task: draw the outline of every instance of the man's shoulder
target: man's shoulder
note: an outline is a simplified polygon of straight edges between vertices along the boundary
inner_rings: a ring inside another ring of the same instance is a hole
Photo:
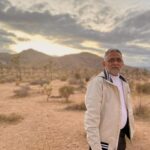
[[[101,72],[100,74],[93,76],[91,78],[89,82],[92,83],[90,82],[95,83],[101,83],[103,81],[103,77],[101,76]]]

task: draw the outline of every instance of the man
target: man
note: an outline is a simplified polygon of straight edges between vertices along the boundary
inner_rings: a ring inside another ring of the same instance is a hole
[[[131,140],[133,136],[134,129],[133,118],[133,114],[131,105],[130,100],[130,90],[127,82],[124,77],[120,75],[120,71],[124,64],[122,57],[122,53],[117,49],[109,49],[105,54],[103,63],[104,71],[90,81],[88,85],[86,94],[85,103],[87,110],[85,114],[85,128],[87,135],[87,139],[90,147],[89,150],[125,150],[126,146],[125,135]]]

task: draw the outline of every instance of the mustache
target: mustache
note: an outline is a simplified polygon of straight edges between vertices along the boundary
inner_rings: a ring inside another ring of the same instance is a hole
[[[112,67],[112,69],[120,69],[120,67]]]

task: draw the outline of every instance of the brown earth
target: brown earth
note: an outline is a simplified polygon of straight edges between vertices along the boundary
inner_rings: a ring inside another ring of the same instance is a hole
[[[13,90],[17,88],[14,83],[6,84],[1,84],[0,87],[1,96],[0,97],[0,114],[4,114],[8,115],[12,113],[15,113],[22,116],[24,119],[19,122],[14,124],[10,124],[0,123],[0,150],[88,150],[88,145],[86,139],[83,125],[84,113],[83,111],[70,111],[63,109],[68,105],[75,103],[79,103],[84,100],[84,93],[76,93],[70,97],[71,103],[67,104],[63,102],[61,98],[51,98],[49,102],[46,102],[46,96],[41,93],[41,89],[37,86],[31,86],[31,93],[28,97],[22,98],[17,98],[11,97],[14,95]],[[142,120],[136,120],[136,132],[135,137],[132,144],[129,142],[127,150],[149,150],[150,144],[150,129],[149,131],[150,122]],[[58,95],[57,88],[65,84],[65,82],[56,81],[52,83],[54,88],[53,93],[56,97]]]

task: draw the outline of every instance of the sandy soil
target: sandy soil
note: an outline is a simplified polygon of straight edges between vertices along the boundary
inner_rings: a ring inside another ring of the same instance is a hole
[[[16,88],[15,84],[1,84],[0,87],[1,96],[0,97],[0,114],[4,114],[8,115],[12,113],[15,113],[24,117],[24,119],[17,123],[13,124],[8,124],[0,123],[0,150],[88,150],[88,145],[86,141],[84,129],[83,124],[84,112],[80,111],[68,111],[63,109],[69,104],[64,103],[59,99],[54,98],[47,102],[46,101],[46,96],[40,93],[40,88],[36,86],[31,87],[32,91],[31,95],[25,98],[16,98],[12,97],[14,93],[12,91]],[[149,131],[150,122],[142,121],[138,120],[136,123],[136,135],[133,143],[128,145],[128,150],[149,150],[150,144],[150,129]],[[77,103],[81,102],[84,98],[84,94],[77,93],[71,97],[73,103]],[[56,88],[60,87],[57,84],[62,85],[66,83],[59,83],[57,80],[54,84],[54,89],[53,93],[57,95],[58,93]]]

